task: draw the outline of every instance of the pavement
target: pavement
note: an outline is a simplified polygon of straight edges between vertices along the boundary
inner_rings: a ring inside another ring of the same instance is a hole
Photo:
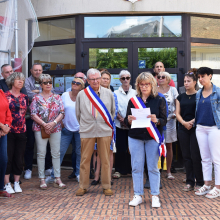
[[[21,177],[23,193],[15,194],[15,198],[0,199],[0,219],[14,219],[18,220],[31,219],[39,219],[76,220],[80,219],[103,220],[142,220],[147,219],[168,220],[189,220],[220,219],[220,197],[213,199],[209,199],[204,196],[195,196],[194,191],[184,192],[181,190],[184,186],[183,180],[186,176],[182,171],[175,174],[175,180],[168,180],[165,176],[165,170],[161,176],[163,188],[160,193],[161,208],[151,208],[151,197],[148,189],[144,189],[143,203],[136,207],[130,207],[128,204],[133,197],[133,185],[131,175],[122,177],[118,180],[114,180],[114,184],[112,188],[114,195],[107,198],[103,193],[101,184],[94,186],[90,186],[88,191],[83,197],[76,197],[75,193],[78,188],[78,184],[75,179],[69,181],[68,176],[71,172],[70,170],[62,170],[62,180],[67,185],[67,189],[58,189],[53,187],[52,183],[47,190],[40,190],[39,185],[39,180],[37,176],[37,168],[34,168],[31,180],[25,180]]]

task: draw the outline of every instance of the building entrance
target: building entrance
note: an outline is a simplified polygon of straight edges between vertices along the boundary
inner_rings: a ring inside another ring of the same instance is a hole
[[[83,43],[83,69],[85,72],[90,68],[106,68],[113,75],[118,74],[123,69],[127,69],[131,74],[132,78],[131,82],[134,86],[135,80],[139,73],[146,71],[153,71],[154,64],[158,61],[163,62],[165,67],[166,71],[170,73],[177,87],[179,83],[182,84],[184,69],[184,59],[183,42],[137,42],[109,42]]]

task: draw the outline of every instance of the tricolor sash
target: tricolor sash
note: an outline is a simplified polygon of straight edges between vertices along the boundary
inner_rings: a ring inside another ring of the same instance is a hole
[[[158,150],[160,158],[163,154],[164,157],[166,157],[166,149],[164,141],[164,137],[163,133],[162,136],[159,131],[155,125],[151,120],[150,127],[146,127],[146,128],[150,135],[159,145]],[[137,96],[133,97],[132,96],[131,100],[136,109],[141,109],[146,108],[145,104],[144,103],[140,97],[135,97]]]
[[[114,134],[113,123],[111,116],[106,107],[102,101],[99,97],[94,91],[91,87],[92,86],[88,86],[88,87],[84,89],[84,91],[86,95],[89,99],[90,101],[95,107],[103,118],[106,123],[112,130],[112,135]]]

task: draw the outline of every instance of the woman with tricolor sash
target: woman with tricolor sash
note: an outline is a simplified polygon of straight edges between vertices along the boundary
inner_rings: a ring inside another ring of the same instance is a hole
[[[131,127],[132,121],[137,119],[131,114],[131,109],[134,108],[141,109],[146,108],[150,108],[151,115],[145,116],[151,119],[150,127],[142,128],[137,128],[129,129],[128,138],[129,144],[129,148],[131,155],[132,173],[134,192],[134,196],[132,201],[128,205],[135,206],[142,203],[142,195],[144,195],[144,187],[143,183],[144,173],[144,167],[145,157],[146,157],[149,176],[150,186],[152,198],[152,207],[160,207],[159,194],[160,177],[160,173],[158,167],[158,161],[160,155],[166,156],[166,148],[164,144],[164,138],[162,134],[163,128],[167,121],[166,108],[166,102],[164,98],[159,96],[157,90],[157,83],[155,79],[151,73],[147,72],[143,72],[137,77],[136,82],[136,86],[137,96],[132,97],[129,101],[127,109],[127,113],[124,121],[127,125],[127,126]]]

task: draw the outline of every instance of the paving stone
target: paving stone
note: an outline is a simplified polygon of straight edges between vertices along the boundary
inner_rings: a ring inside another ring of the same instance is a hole
[[[131,175],[123,176],[119,179],[114,180],[114,184],[112,188],[114,195],[110,197],[106,197],[103,193],[101,184],[94,186],[90,186],[88,191],[83,197],[76,197],[75,194],[78,188],[78,182],[74,179],[69,181],[68,176],[72,171],[67,170],[62,170],[62,180],[67,185],[67,189],[58,189],[53,187],[53,184],[49,184],[47,190],[41,190],[39,187],[40,182],[37,176],[37,168],[33,168],[33,176],[31,180],[26,180],[22,178],[22,182],[21,187],[24,191],[19,194],[15,194],[15,198],[11,199],[0,199],[0,219],[31,220],[29,219],[38,220],[44,219],[57,220],[81,220],[85,219],[98,220],[181,220],[214,220],[220,219],[220,197],[213,199],[209,199],[204,196],[196,196],[194,191],[186,192],[180,190],[185,186],[182,181],[185,177],[185,173],[181,172],[174,174],[175,180],[168,180],[165,176],[165,171],[161,176],[163,188],[160,193],[161,208],[152,208],[150,190],[144,189],[143,203],[136,207],[130,207],[128,204],[133,197],[133,184]]]

